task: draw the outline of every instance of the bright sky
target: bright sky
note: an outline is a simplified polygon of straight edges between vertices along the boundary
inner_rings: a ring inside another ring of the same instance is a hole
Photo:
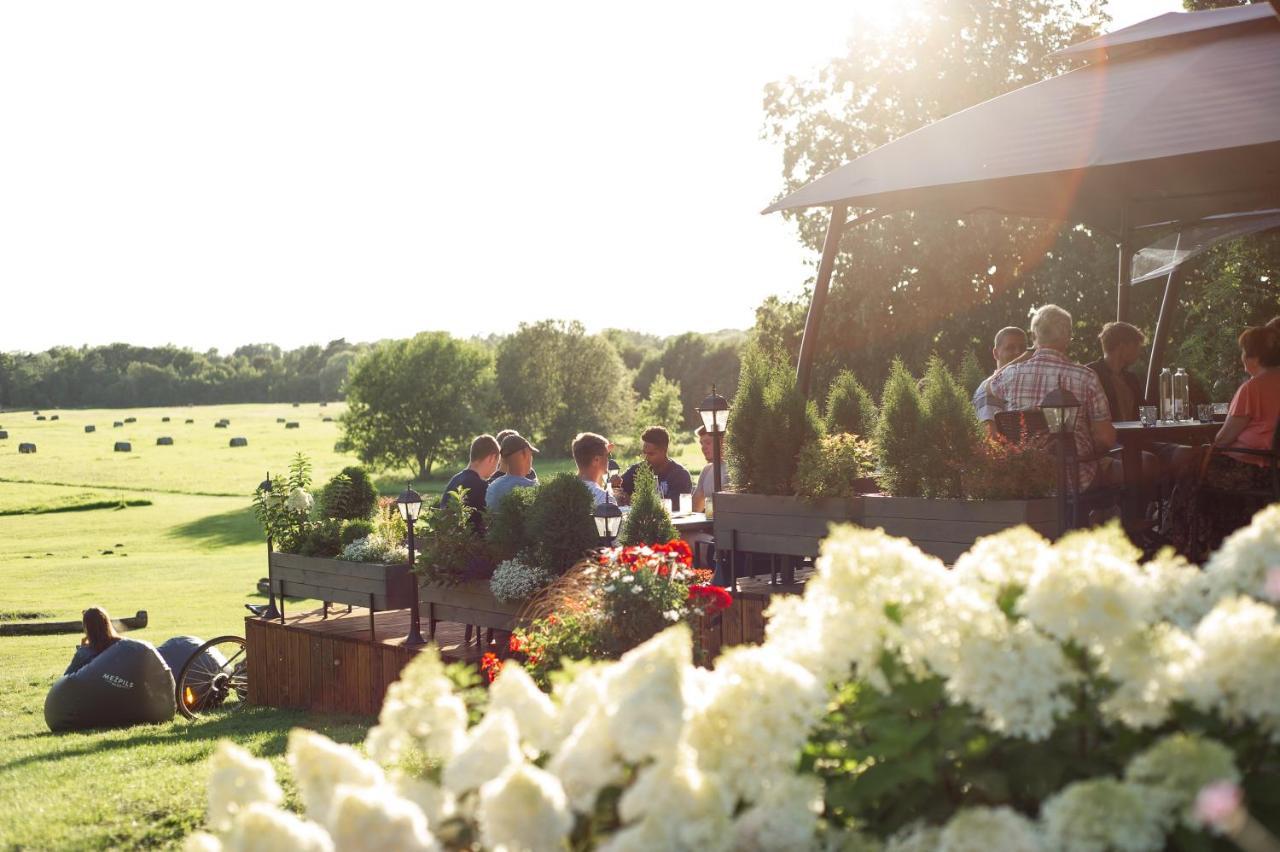
[[[245,342],[273,342],[289,347],[341,337],[358,342],[440,328],[461,335],[512,331],[519,321],[554,317],[665,334],[752,325],[754,308],[767,294],[798,292],[812,261],[781,217],[758,215],[781,185],[779,151],[761,139],[763,85],[807,70],[840,53],[857,10],[883,18],[899,7],[879,0],[615,4],[594,2],[370,3],[258,0],[211,3],[73,1],[0,4],[0,352],[119,341],[229,350]],[[1178,0],[1111,0],[1115,28],[1179,7]]]

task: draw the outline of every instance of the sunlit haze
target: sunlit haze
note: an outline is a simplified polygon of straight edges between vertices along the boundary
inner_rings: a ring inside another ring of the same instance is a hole
[[[0,276],[3,292],[0,352],[119,341],[223,349],[261,340],[289,347],[341,337],[358,342],[440,328],[461,335],[508,332],[520,321],[552,317],[665,334],[751,326],[755,306],[769,293],[790,294],[802,288],[812,261],[782,217],[758,215],[781,187],[780,152],[761,138],[763,85],[821,64],[839,53],[860,9],[865,25],[890,28],[909,3],[854,2],[718,3],[332,3],[259,1],[206,4],[147,2],[7,3],[0,11]],[[1177,0],[1121,0],[1110,5],[1115,28],[1178,7]]]

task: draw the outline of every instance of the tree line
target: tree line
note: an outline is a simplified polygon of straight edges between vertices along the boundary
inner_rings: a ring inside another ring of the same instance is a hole
[[[654,424],[679,432],[697,423],[696,408],[714,383],[728,396],[736,389],[742,332],[708,336],[690,333],[665,340],[619,329],[589,335],[580,323],[549,320],[522,324],[514,334],[482,340],[463,340],[442,332],[425,332],[412,338],[378,343],[354,362],[344,386],[348,409],[342,420],[343,436],[338,448],[355,452],[365,463],[385,468],[406,467],[418,478],[427,478],[437,463],[461,455],[473,436],[513,427],[554,458],[568,456],[571,440],[582,430],[614,437]]]

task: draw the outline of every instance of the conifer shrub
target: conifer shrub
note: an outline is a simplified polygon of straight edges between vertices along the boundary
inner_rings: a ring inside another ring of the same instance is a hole
[[[880,413],[875,432],[875,440],[879,455],[880,481],[882,491],[893,496],[917,497],[922,495],[928,436],[925,431],[922,403],[916,381],[901,359],[894,359],[882,393]]]
[[[987,373],[982,367],[973,351],[969,349],[962,358],[957,378],[958,382],[971,399],[977,388],[986,377]]]
[[[637,469],[630,511],[626,519],[619,542],[625,546],[652,544],[665,544],[678,536],[668,514],[662,506],[657,487],[657,478],[647,464],[641,463]]]
[[[978,453],[981,434],[975,411],[968,397],[939,357],[935,356],[930,359],[925,375],[922,401],[924,433],[927,439],[921,448],[926,462],[923,471],[923,489],[926,496],[948,498],[965,497],[964,471]]]
[[[532,540],[529,518],[538,490],[533,488],[514,488],[489,513],[486,536],[494,562],[501,562],[515,558],[531,546]]]
[[[557,576],[564,573],[599,543],[593,518],[594,500],[583,482],[574,473],[564,472],[555,476],[535,489],[536,494],[528,511],[527,527],[532,536],[531,561],[549,576]]]
[[[325,517],[343,520],[356,519],[366,519],[372,516],[377,503],[377,493],[365,470],[358,466],[348,466],[333,477],[323,488],[320,495],[320,503],[322,512]]]
[[[376,527],[372,521],[365,519],[351,519],[342,524],[340,538],[341,543],[344,547],[362,538],[366,538],[374,533]]]
[[[745,357],[727,435],[728,455],[736,490],[759,494],[788,495],[793,493],[800,450],[823,435],[823,426],[815,404],[805,399],[798,386],[791,366],[784,359],[770,359],[753,351]]]
[[[825,498],[849,498],[863,492],[865,480],[874,472],[875,460],[874,447],[869,441],[847,432],[825,436],[809,444],[801,451],[796,478],[795,491],[798,496],[814,499]]]
[[[843,433],[860,436],[869,436],[873,434],[878,412],[872,396],[850,370],[842,370],[837,376],[828,393],[824,422],[828,435]]]

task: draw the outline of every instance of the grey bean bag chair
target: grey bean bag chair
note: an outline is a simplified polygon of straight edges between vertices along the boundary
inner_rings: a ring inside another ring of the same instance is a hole
[[[189,675],[188,682],[195,692],[195,699],[203,699],[212,686],[213,677],[221,671],[221,667],[228,661],[215,647],[203,652],[197,662],[192,665],[193,676]],[[182,668],[203,643],[201,639],[191,636],[180,636],[169,639],[158,647],[157,651],[169,666],[175,678],[180,675]]]
[[[47,725],[53,732],[170,721],[176,712],[174,677],[169,667],[150,643],[132,639],[120,639],[105,651],[93,657],[92,649],[79,648],[68,673],[56,681],[46,697],[44,712]]]

